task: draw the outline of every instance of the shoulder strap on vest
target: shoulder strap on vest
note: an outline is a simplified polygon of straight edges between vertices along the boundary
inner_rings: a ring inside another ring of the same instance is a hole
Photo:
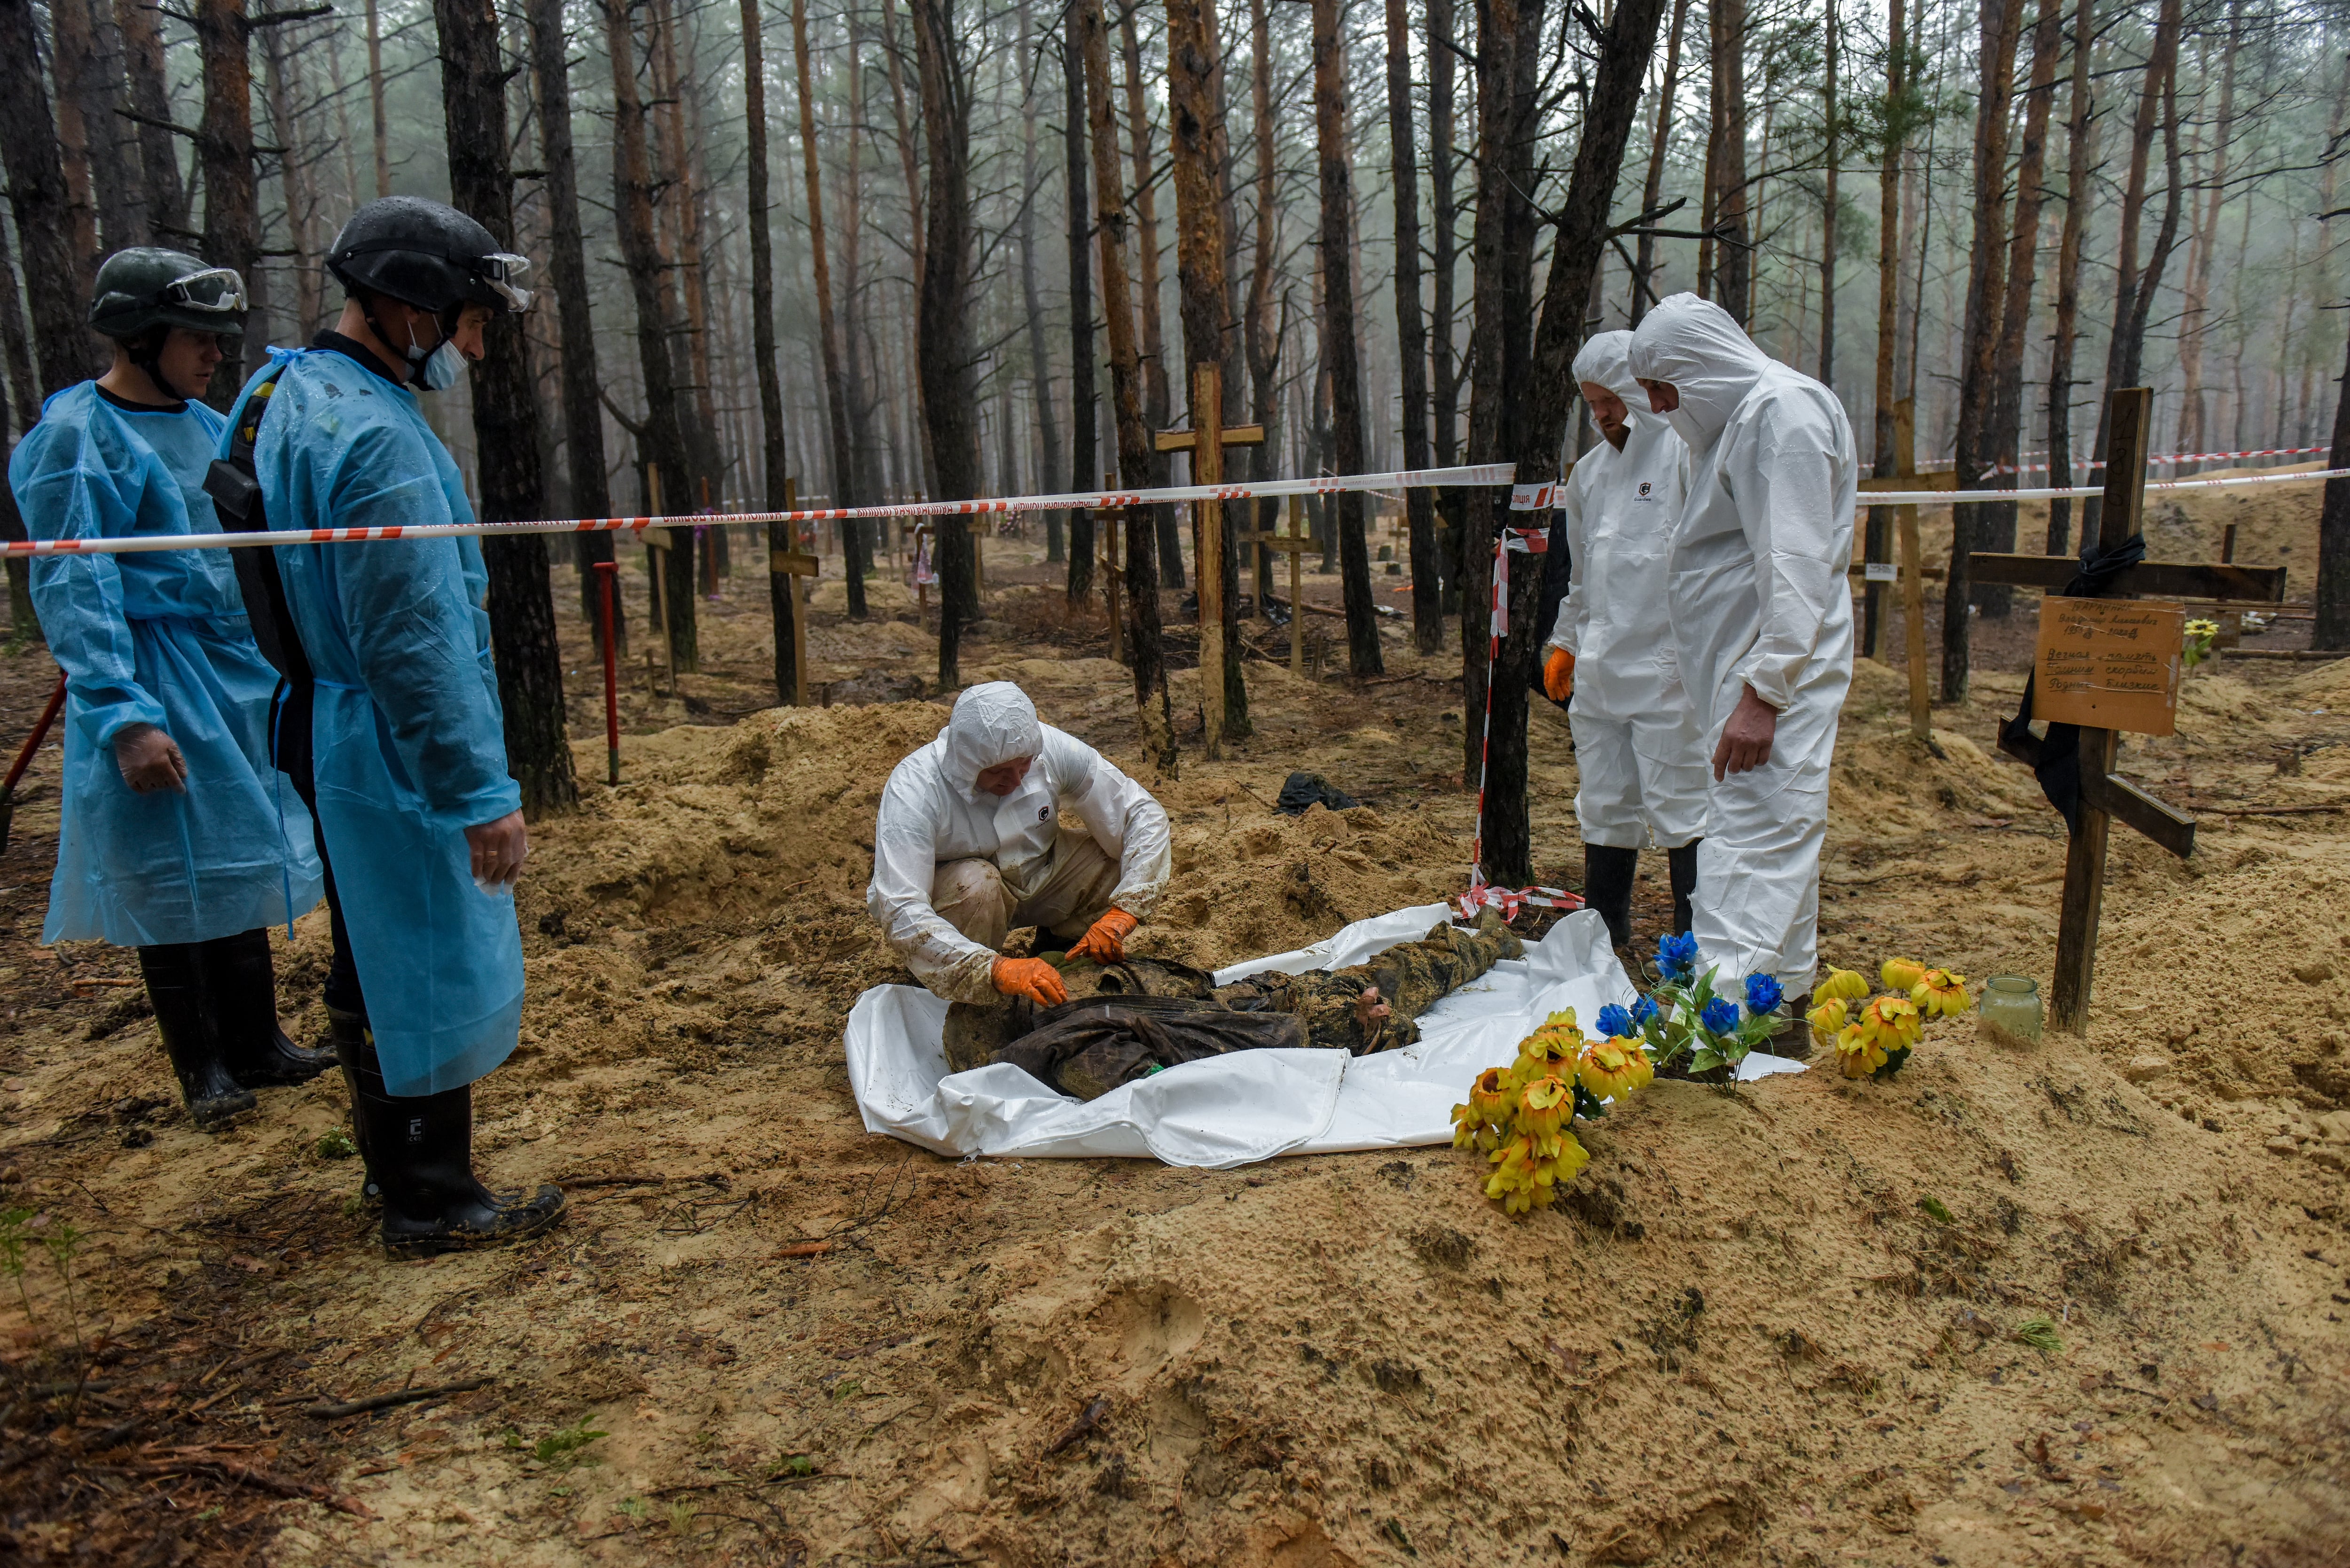
[[[312,685],[314,675],[291,617],[274,548],[255,546],[231,549],[240,589],[257,647],[285,680],[300,689]],[[283,367],[282,363],[254,386],[239,410],[232,434],[229,456],[213,461],[203,486],[214,501],[216,515],[225,532],[267,532],[268,526],[254,458],[261,424]]]

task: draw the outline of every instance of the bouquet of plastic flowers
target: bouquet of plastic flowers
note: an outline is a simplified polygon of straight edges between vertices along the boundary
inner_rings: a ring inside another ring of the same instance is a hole
[[[2206,618],[2191,618],[2184,622],[2182,657],[2184,668],[2190,670],[2212,658],[2221,628],[2216,620]]]
[[[1700,952],[1694,937],[1687,933],[1661,938],[1655,960],[1661,981],[1629,1009],[1620,1009],[1636,1026],[1654,1066],[1663,1069],[1687,1055],[1687,1071],[1693,1075],[1736,1065],[1787,1026],[1776,1013],[1784,997],[1777,981],[1766,972],[1746,976],[1737,999],[1718,993],[1716,966],[1699,973]],[[1609,1015],[1603,1010],[1600,1022],[1605,1028]]]
[[[1513,1215],[1553,1204],[1559,1183],[1571,1182],[1589,1158],[1571,1128],[1577,1116],[1588,1121],[1605,1114],[1607,1101],[1619,1100],[1651,1081],[1654,1073],[1638,1038],[1625,1035],[1587,1042],[1572,1009],[1554,1012],[1520,1044],[1517,1058],[1510,1066],[1488,1068],[1472,1083],[1468,1102],[1452,1108],[1456,1147],[1483,1151],[1492,1168],[1483,1182],[1485,1195]],[[1627,1011],[1614,1006],[1600,1014],[1603,1031],[1613,1022],[1608,1015]]]
[[[1960,1016],[1972,1004],[1962,974],[1899,958],[1886,961],[1879,972],[1886,994],[1874,995],[1866,978],[1855,971],[1835,969],[1814,990],[1814,1005],[1806,1017],[1814,1041],[1822,1049],[1833,1049],[1840,1070],[1848,1077],[1893,1078],[1921,1042],[1924,1022],[1935,1016]]]

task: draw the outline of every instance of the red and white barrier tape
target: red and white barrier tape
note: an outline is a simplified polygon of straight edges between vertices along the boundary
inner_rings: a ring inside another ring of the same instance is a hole
[[[852,507],[768,512],[437,524],[412,527],[286,529],[265,532],[125,536],[117,538],[8,541],[0,551],[5,556],[116,554],[315,544],[339,544],[472,536],[641,531],[649,527],[989,514],[1035,511],[1118,510],[1138,505],[1326,494],[1388,489],[1510,484],[1515,465],[1503,463],[1214,485],[953,501],[924,501]]]
[[[2325,445],[2286,449],[2260,449],[2229,452],[2150,455],[2145,461],[2150,464],[2170,464],[2287,455],[2307,455],[2330,451]],[[2001,473],[2047,472],[2054,467],[2051,463],[2040,462],[2016,465],[1996,464],[1982,470],[1978,478],[1986,478]],[[2076,460],[2071,466],[2077,469],[2100,469],[2106,466],[2105,460]],[[1952,465],[1950,460],[1941,460],[1934,466],[1948,467]],[[2034,452],[2020,454],[2025,456],[2043,456],[2043,452]]]
[[[1862,492],[1856,501],[1858,507],[1892,504],[1947,505],[1994,504],[2011,501],[2098,497],[2104,494],[2103,485],[2024,489],[1893,492]],[[2143,487],[2149,493],[2263,484],[2321,482],[2350,476],[2350,467],[2314,471],[2258,474],[2213,479],[2189,479],[2149,483]]]

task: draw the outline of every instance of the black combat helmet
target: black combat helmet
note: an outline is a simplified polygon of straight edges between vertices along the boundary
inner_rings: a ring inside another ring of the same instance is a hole
[[[390,196],[373,201],[357,210],[343,227],[326,260],[327,268],[349,289],[392,298],[448,319],[465,303],[479,304],[495,312],[527,310],[532,294],[518,284],[530,265],[525,257],[501,251],[486,227],[446,204],[414,196]]]
[[[196,332],[234,337],[242,334],[247,301],[242,277],[233,269],[210,266],[197,256],[161,247],[131,247],[107,257],[96,275],[88,327],[106,337],[126,344],[145,339],[157,328],[181,327]]]

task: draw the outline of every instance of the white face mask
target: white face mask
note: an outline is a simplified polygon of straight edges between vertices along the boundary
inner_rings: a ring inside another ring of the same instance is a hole
[[[437,391],[448,389],[459,380],[466,369],[466,360],[452,339],[444,339],[425,360],[421,371],[421,379],[426,389]]]

